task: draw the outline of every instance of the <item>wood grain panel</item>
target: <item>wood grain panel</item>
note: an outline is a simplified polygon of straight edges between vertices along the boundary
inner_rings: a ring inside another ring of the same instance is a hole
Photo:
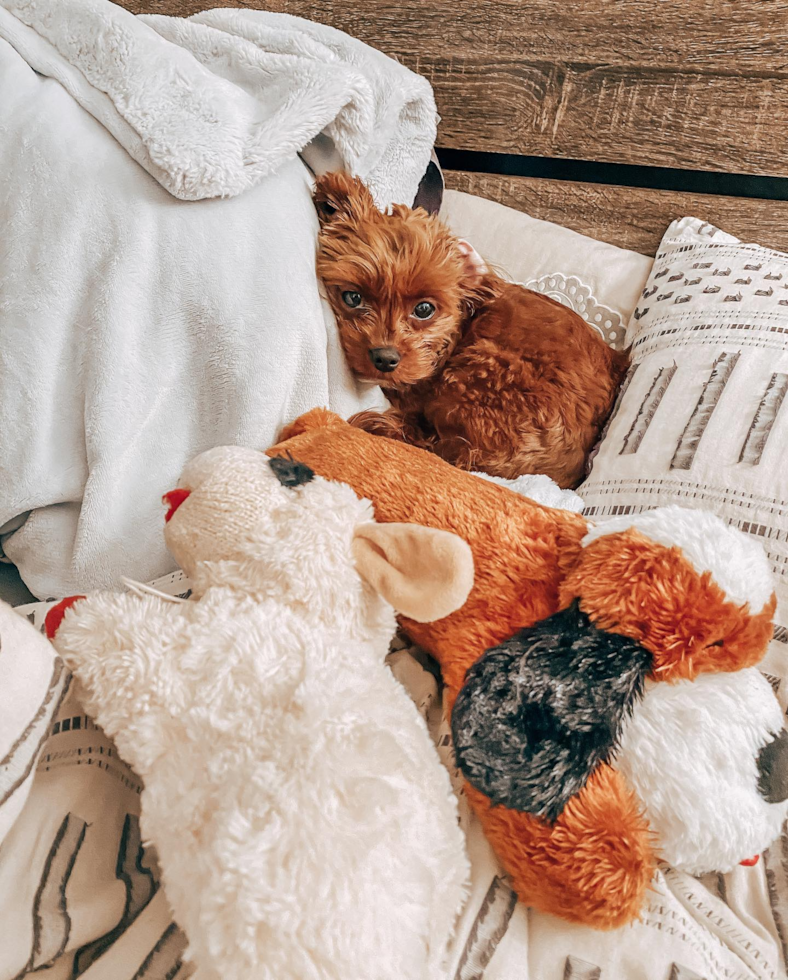
[[[448,0],[264,0],[268,8],[330,23],[385,51],[432,80],[442,118],[439,144],[454,148],[771,175],[788,174],[783,134],[788,120],[788,0],[762,0],[754,3],[704,0]],[[134,12],[193,13],[204,5],[263,6],[263,0],[123,0]]]
[[[761,200],[541,179],[512,177],[446,171],[446,186],[493,200],[541,219],[557,223],[589,236],[649,255],[654,255],[667,225],[677,217],[692,215],[712,223],[744,240],[788,251],[788,202]]]
[[[121,5],[133,11],[187,16],[209,7],[237,7],[275,10],[330,24],[366,41],[404,52],[474,48],[478,54],[488,56],[494,53],[522,59],[531,58],[615,65],[637,63],[645,67],[710,69],[716,73],[788,73],[788,1],[773,0],[745,3],[738,0],[564,0],[368,0],[362,3],[352,0],[121,0]]]

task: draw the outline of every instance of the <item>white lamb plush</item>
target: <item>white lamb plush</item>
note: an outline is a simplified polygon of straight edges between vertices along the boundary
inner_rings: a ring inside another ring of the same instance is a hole
[[[192,600],[176,603],[152,595],[100,594],[55,608],[48,623],[58,649],[81,683],[86,709],[115,741],[119,752],[143,776],[142,826],[145,839],[156,844],[168,899],[189,940],[188,958],[198,967],[198,980],[433,980],[441,976],[445,947],[465,895],[469,871],[452,788],[417,710],[383,663],[395,626],[394,609],[423,621],[441,618],[463,604],[473,582],[471,549],[455,535],[408,524],[375,524],[371,505],[344,485],[323,480],[295,460],[270,460],[256,451],[232,447],[204,452],[185,469],[179,490],[170,494],[166,543],[192,582]]]

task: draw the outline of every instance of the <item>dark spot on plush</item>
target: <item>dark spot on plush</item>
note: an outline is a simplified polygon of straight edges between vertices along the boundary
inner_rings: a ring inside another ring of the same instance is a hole
[[[788,732],[784,728],[775,738],[761,749],[757,761],[759,773],[758,789],[763,798],[770,803],[778,803],[788,799]]]
[[[428,165],[427,169],[420,182],[412,207],[417,208],[422,208],[429,214],[434,215],[439,212],[442,204],[444,185],[444,179],[436,156],[434,152]]]
[[[457,764],[467,780],[494,803],[555,821],[568,801],[581,790],[597,766],[614,755],[623,723],[638,698],[642,696],[644,680],[652,665],[650,653],[630,638],[598,630],[577,603],[490,649],[470,668],[452,712],[452,728]]]
[[[410,647],[409,652],[410,656],[421,666],[424,671],[433,675],[440,684],[441,679],[441,674],[439,665],[429,654],[417,647]]]
[[[310,482],[314,477],[314,472],[306,465],[289,456],[271,458],[268,462],[276,477],[283,486],[293,488]]]

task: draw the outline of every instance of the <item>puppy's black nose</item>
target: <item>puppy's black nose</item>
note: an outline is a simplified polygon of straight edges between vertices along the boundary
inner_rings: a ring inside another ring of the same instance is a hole
[[[388,373],[394,371],[400,362],[401,356],[395,347],[382,347],[380,348],[374,348],[369,350],[369,356],[375,368],[382,372]]]

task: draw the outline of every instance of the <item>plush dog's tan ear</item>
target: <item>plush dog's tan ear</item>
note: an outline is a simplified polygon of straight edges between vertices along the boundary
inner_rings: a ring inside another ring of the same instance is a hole
[[[453,533],[406,523],[369,523],[357,526],[352,546],[358,572],[396,611],[417,622],[431,622],[443,618],[461,607],[466,600],[473,585],[474,573],[471,549],[466,542]]]
[[[344,172],[335,171],[323,175],[317,178],[313,196],[321,227],[339,217],[359,219],[376,211],[374,201],[370,192],[360,179]]]

